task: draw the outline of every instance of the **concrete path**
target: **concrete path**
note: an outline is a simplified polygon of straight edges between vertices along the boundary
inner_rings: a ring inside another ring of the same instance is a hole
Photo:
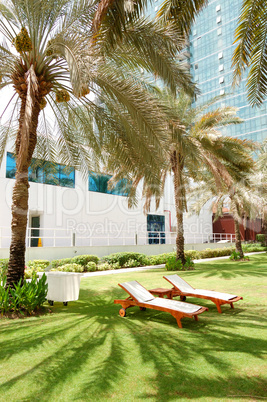
[[[147,270],[164,268],[166,264],[161,264],[159,265],[148,266],[129,268],[125,268],[113,270],[104,271],[88,272],[84,273],[83,276],[84,277],[92,276],[111,275],[130,272],[141,271]],[[222,257],[210,258],[194,260],[195,263],[199,263],[203,262],[212,261],[218,260],[229,259],[229,256],[224,256]],[[262,252],[245,253],[245,255],[262,254],[267,252],[264,251]]]

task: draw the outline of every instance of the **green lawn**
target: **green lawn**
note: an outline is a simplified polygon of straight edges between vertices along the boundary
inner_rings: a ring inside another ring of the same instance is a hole
[[[114,298],[122,298],[127,294],[117,286],[118,282],[137,280],[147,288],[162,286],[168,287],[168,283],[161,277],[167,272],[162,269],[150,271],[84,278],[81,283],[80,300],[64,307],[62,303],[56,303],[51,309],[53,313],[38,317],[12,320],[2,319],[0,323],[0,401],[104,401],[110,399],[116,401],[182,401],[187,399],[209,401],[219,400],[223,401],[260,400],[266,399],[266,362],[263,357],[266,350],[266,328],[264,318],[266,311],[266,280],[267,254],[251,256],[249,262],[233,262],[222,260],[215,262],[196,264],[196,271],[181,272],[182,277],[195,287],[221,291],[242,295],[244,299],[235,304],[234,311],[228,306],[222,306],[223,314],[218,314],[214,304],[206,300],[188,298],[193,302],[209,307],[209,311],[199,316],[199,322],[189,319],[182,319],[183,329],[179,329],[174,318],[170,314],[151,310],[141,311],[137,308],[128,309],[126,318],[121,318],[118,314],[120,306],[113,303]]]

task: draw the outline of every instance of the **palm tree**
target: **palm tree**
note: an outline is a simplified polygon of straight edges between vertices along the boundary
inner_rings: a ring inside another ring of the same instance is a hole
[[[235,44],[237,44],[233,56],[234,78],[234,83],[237,83],[240,79],[244,70],[248,67],[249,71],[247,80],[248,98],[251,104],[259,106],[264,100],[267,94],[267,45],[266,47],[267,39],[267,6],[265,0],[243,0],[242,7],[237,27],[235,33]]]
[[[163,115],[159,109],[157,100],[148,86],[135,74],[137,68],[141,67],[147,72],[156,74],[176,92],[178,84],[192,92],[193,87],[188,74],[175,63],[174,56],[183,45],[176,37],[171,27],[164,30],[160,24],[140,19],[134,24],[133,19],[127,18],[123,34],[117,44],[113,43],[112,50],[108,45],[105,30],[95,38],[92,27],[96,8],[95,1],[73,0],[51,0],[43,2],[35,0],[0,0],[0,32],[4,39],[0,47],[0,91],[10,87],[14,93],[7,102],[1,120],[1,130],[0,145],[2,158],[8,138],[16,131],[15,149],[16,159],[16,175],[12,201],[12,234],[7,285],[17,282],[24,276],[25,246],[28,206],[28,170],[34,152],[44,159],[56,160],[60,157],[63,163],[79,168],[86,174],[91,163],[91,156],[101,157],[102,145],[110,135],[118,147],[126,144],[159,148],[164,134],[162,122]],[[149,163],[153,162],[153,153],[143,153],[143,159]],[[56,120],[54,126],[48,125],[52,112]],[[91,92],[95,97],[86,96]]]
[[[246,169],[248,156],[245,150],[246,141],[242,141],[233,138],[220,135],[219,127],[240,123],[240,119],[235,114],[236,109],[229,107],[220,108],[204,113],[205,109],[212,105],[212,101],[207,105],[197,108],[191,108],[192,99],[182,92],[176,99],[164,90],[161,97],[166,116],[166,123],[165,127],[167,138],[162,145],[165,149],[167,158],[163,162],[161,157],[157,158],[161,176],[154,180],[148,181],[144,178],[143,194],[146,199],[145,210],[149,210],[152,197],[156,197],[156,207],[163,193],[166,178],[169,173],[173,176],[177,227],[176,246],[177,259],[180,259],[183,264],[185,263],[184,242],[183,213],[187,210],[187,195],[188,185],[192,179],[197,179],[197,173],[204,165],[214,177],[217,187],[220,188],[222,176],[228,182],[230,175],[228,173]],[[137,162],[129,177],[133,182],[132,190],[129,202],[131,206],[136,200],[134,190],[143,178],[144,164]],[[126,174],[123,163],[121,164],[118,158],[108,161],[115,173],[114,181]]]
[[[199,171],[198,184],[193,189],[191,196],[192,200],[195,200],[191,208],[195,213],[199,213],[202,207],[211,200],[213,201],[212,206],[215,211],[215,220],[219,218],[223,213],[223,209],[226,203],[233,216],[235,232],[235,247],[241,258],[244,258],[240,228],[244,215],[254,218],[258,215],[259,203],[261,200],[260,198],[253,189],[252,183],[249,174],[254,166],[253,161],[249,153],[250,150],[254,148],[252,144],[244,142],[244,151],[248,153],[247,157],[242,165],[242,169],[240,169],[229,171],[222,167],[225,171],[225,175],[222,175],[220,186],[219,188],[213,175],[208,171],[206,169]]]

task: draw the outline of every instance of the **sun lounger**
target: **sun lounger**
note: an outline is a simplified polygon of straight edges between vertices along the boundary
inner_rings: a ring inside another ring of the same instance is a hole
[[[172,297],[179,296],[181,300],[186,301],[186,296],[190,296],[210,300],[216,304],[218,312],[221,313],[221,305],[226,304],[230,304],[231,308],[234,308],[233,303],[244,298],[242,297],[226,293],[219,292],[200,289],[196,289],[189,285],[189,284],[176,274],[174,275],[163,276],[165,277],[163,278],[170,282],[173,287],[172,292]]]
[[[168,312],[176,319],[179,328],[182,328],[181,319],[184,317],[188,317],[193,318],[198,322],[198,315],[209,309],[198,305],[197,305],[176,301],[170,299],[156,298],[139,283],[136,281],[133,281],[124,283],[118,285],[125,290],[130,295],[127,299],[119,300],[114,300],[114,304],[121,304],[122,308],[120,309],[119,313],[123,318],[126,314],[126,309],[131,307],[138,306],[142,310],[146,310],[146,308],[153,309],[161,311]]]

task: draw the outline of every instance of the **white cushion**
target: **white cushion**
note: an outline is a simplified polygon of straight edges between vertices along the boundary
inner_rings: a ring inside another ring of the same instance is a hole
[[[129,294],[133,296],[137,301],[141,303],[151,300],[153,300],[155,297],[140,284],[136,281],[132,281],[130,282],[122,283],[121,285],[127,290]]]
[[[156,306],[170,309],[174,311],[182,312],[191,314],[196,313],[200,308],[201,310],[202,306],[197,305],[178,301],[170,299],[160,298],[155,298],[154,300],[147,302],[143,303],[145,304],[152,305]]]
[[[165,276],[174,286],[183,292],[190,292],[193,290],[194,292],[194,288],[191,286],[189,284],[176,274],[175,275],[171,275]]]

